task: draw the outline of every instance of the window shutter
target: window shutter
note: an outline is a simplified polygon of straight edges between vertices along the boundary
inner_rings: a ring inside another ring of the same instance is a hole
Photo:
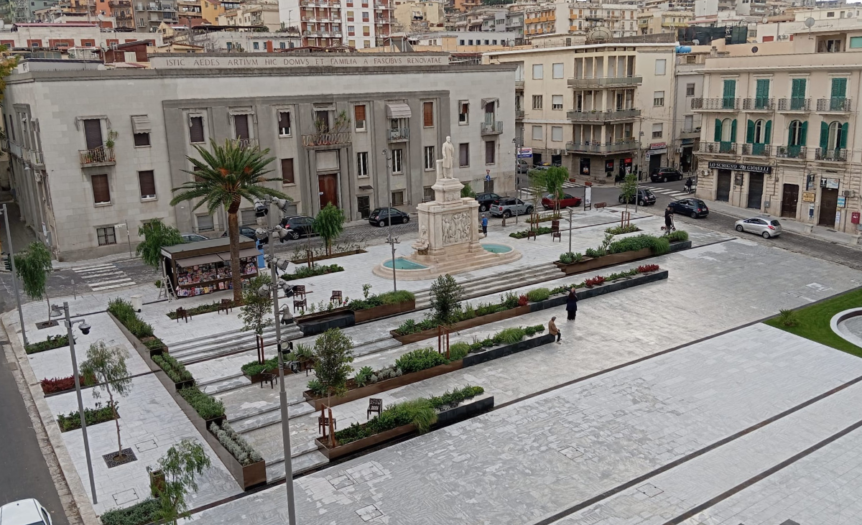
[[[423,124],[425,127],[429,127],[433,126],[433,102],[423,102]]]
[[[832,78],[831,97],[836,98],[842,99],[846,97],[846,86],[847,78]]]
[[[808,124],[807,121],[801,123],[800,143],[797,145],[806,146],[807,144],[807,128]]]
[[[746,143],[750,144],[754,143],[755,128],[755,124],[753,120],[749,119],[747,123]]]
[[[842,149],[846,149],[847,143],[847,139],[849,132],[849,123],[844,123],[841,127],[841,134],[840,143],[839,147]]]
[[[826,150],[828,147],[828,143],[829,127],[827,123],[821,121],[820,145],[821,150]]]
[[[801,145],[799,144],[795,144],[794,142],[793,129],[793,125],[795,121],[791,121],[788,130],[787,146],[792,146]]]
[[[356,122],[365,121],[366,119],[366,109],[365,105],[355,105],[354,108],[355,114],[355,118]]]
[[[717,142],[721,142],[722,140],[722,123],[720,119],[715,119],[715,124],[714,141]]]
[[[460,155],[459,163],[461,167],[469,166],[469,144],[465,143],[460,145],[459,151]]]
[[[139,181],[140,185],[141,197],[151,197],[156,195],[156,192],[154,178],[154,172],[150,170],[151,171],[143,171],[139,172]]]
[[[791,97],[797,99],[805,97],[806,85],[806,79],[792,79],[792,92]]]
[[[94,200],[95,203],[110,203],[110,191],[108,181],[108,176],[103,174],[104,175],[93,175],[91,178],[93,190]]]
[[[765,131],[765,135],[763,143],[766,144],[770,144],[771,142],[771,132],[772,122],[773,121],[769,120],[766,122]]]
[[[731,124],[731,131],[730,142],[734,143],[735,141],[736,143],[737,129],[737,119],[733,119],[732,123]]]
[[[281,159],[282,179],[283,184],[294,184],[294,173],[293,158],[287,158],[285,159]]]
[[[736,83],[735,80],[724,80],[723,91],[723,98],[735,98],[735,87]]]

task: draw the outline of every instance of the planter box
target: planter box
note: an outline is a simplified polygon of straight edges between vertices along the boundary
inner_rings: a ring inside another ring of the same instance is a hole
[[[194,379],[190,379],[192,380],[183,381],[178,383],[174,383],[175,391],[179,392],[182,389],[191,387],[195,386],[196,383]]]
[[[293,318],[297,324],[302,323],[306,323],[319,321],[350,312],[346,307],[339,307],[331,310],[306,314],[305,315]]]
[[[366,253],[365,250],[358,249],[344,252],[340,252],[332,255],[326,256],[322,256],[314,257],[313,260],[315,263],[320,261],[359,254]],[[307,258],[303,258],[299,259],[295,259],[291,260],[291,263],[296,264],[307,264],[308,260]]]
[[[675,242],[670,243],[670,253],[673,253],[689,249],[692,247],[692,240],[683,241]]]
[[[451,332],[467,329],[498,321],[507,319],[531,312],[529,305],[526,305],[490,314],[459,322],[451,326],[450,331]],[[403,344],[407,344],[433,338],[437,336],[437,328],[402,336],[397,334],[395,330],[390,331],[391,336]]]
[[[402,313],[411,311],[415,309],[415,299],[405,302],[385,305],[363,310],[353,311],[354,315],[355,323],[360,323],[383,317],[395,315]]]
[[[326,316],[308,321],[306,320],[307,316],[297,319],[297,327],[302,331],[305,336],[317,335],[333,328],[344,328],[352,326],[355,324],[353,312],[345,309],[339,309],[337,313],[328,312]]]
[[[652,256],[651,249],[647,248],[640,250],[606,255],[602,257],[586,259],[579,263],[565,264],[555,260],[554,264],[567,275],[572,275],[590,271],[597,269],[620,264]]]
[[[440,365],[424,370],[381,381],[361,387],[349,390],[342,397],[332,397],[330,407],[338,405],[384,392],[396,388],[451,372],[462,368],[462,361],[458,360],[448,364]],[[315,398],[310,391],[304,391],[303,395],[306,401],[313,406],[316,411],[321,410],[326,403],[327,398]]]
[[[666,279],[668,278],[668,270],[661,270],[659,271],[641,274],[628,278],[619,280],[590,288],[580,288],[577,293],[579,300],[595,297],[601,295],[626,289],[641,285]],[[565,297],[563,296],[563,304],[565,304]]]
[[[328,448],[328,437],[323,443],[320,438],[315,439],[315,443],[320,451],[331,461],[343,457],[357,453],[365,449],[378,446],[400,436],[416,432],[416,426],[411,424],[395,428],[345,445],[332,448]],[[473,416],[491,409],[494,405],[494,397],[490,396],[481,399],[463,403],[455,408],[438,413],[438,420],[432,428],[448,425]]]
[[[463,367],[465,368],[527,350],[554,342],[555,336],[551,334],[547,333],[542,335],[523,340],[517,343],[510,345],[506,345],[478,352],[468,354],[463,360]]]

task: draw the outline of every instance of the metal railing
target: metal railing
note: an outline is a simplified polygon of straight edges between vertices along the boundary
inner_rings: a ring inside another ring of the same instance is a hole
[[[727,154],[737,154],[737,144],[732,142],[700,142],[700,153]]]
[[[503,121],[493,121],[491,122],[482,122],[481,133],[483,135],[495,135],[503,133]]]
[[[805,146],[775,146],[775,157],[790,159],[800,159],[805,160],[807,155],[807,150]]]
[[[236,140],[238,145],[243,148],[258,148],[259,144],[258,139],[250,138],[242,139],[244,138],[238,138],[234,140]]]
[[[312,147],[329,146],[346,144],[350,142],[350,133],[346,132],[341,132],[337,133],[317,133],[306,135],[302,135],[303,145],[306,147]]]
[[[793,111],[806,112],[810,111],[810,98],[793,97],[791,98],[785,98],[779,99],[778,107],[778,111]]]
[[[583,78],[567,79],[567,85],[571,88],[579,89],[592,88],[634,86],[642,83],[642,77],[638,76],[632,76],[628,77],[617,77],[595,78],[588,79]]]
[[[697,110],[708,110],[712,111],[731,110],[740,110],[739,98],[723,97],[720,98],[693,98],[691,108]]]
[[[523,119],[525,116],[525,110],[523,109],[519,109],[519,108],[515,110],[517,120],[518,119]]]
[[[828,98],[826,99],[817,99],[817,111],[822,112],[851,112],[851,100],[846,98]]]
[[[571,111],[567,112],[567,116],[568,120],[583,122],[597,122],[634,119],[641,115],[641,110],[637,109],[623,109],[625,110],[603,111]]]
[[[523,80],[516,80],[515,83],[515,89],[518,90],[523,90],[525,87],[525,81]]]
[[[774,98],[764,98],[758,97],[756,98],[747,98],[743,100],[743,109],[751,111],[771,111],[775,109]]]
[[[633,140],[626,140],[622,141],[603,144],[599,142],[567,142],[566,147],[566,151],[576,153],[595,153],[604,154],[629,151],[637,149],[638,145],[637,141]]]
[[[817,148],[815,151],[815,160],[843,162],[847,161],[847,149],[831,149]]]
[[[388,142],[394,142],[405,141],[409,140],[409,128],[399,128],[395,129],[388,129]]]
[[[82,166],[97,165],[111,164],[115,163],[114,149],[104,146],[100,146],[95,148],[87,150],[79,150],[80,161]]]
[[[742,145],[742,155],[757,156],[770,156],[771,152],[771,147],[767,144],[758,144],[746,143]]]
[[[34,150],[30,150],[30,159],[32,164],[37,165],[44,165],[43,152]]]

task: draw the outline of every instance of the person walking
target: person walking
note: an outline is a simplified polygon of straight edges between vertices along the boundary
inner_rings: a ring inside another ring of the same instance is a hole
[[[667,234],[671,233],[674,229],[673,220],[673,211],[672,206],[668,205],[665,211],[665,233]]]
[[[487,232],[488,220],[487,215],[483,215],[481,223],[484,238],[485,237],[487,237]]]
[[[555,322],[556,317],[552,317],[548,325],[549,333],[552,335],[556,335],[556,343],[561,344],[560,339],[561,341],[561,334],[560,330],[556,327]]]
[[[577,302],[578,300],[575,288],[572,287],[567,297],[566,303],[567,317],[567,321],[574,321],[576,317],[577,311]]]

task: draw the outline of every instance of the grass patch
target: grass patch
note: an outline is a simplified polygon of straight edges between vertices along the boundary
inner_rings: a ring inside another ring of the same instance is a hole
[[[830,320],[836,314],[845,310],[862,306],[862,288],[844,294],[801,309],[796,310],[793,319],[795,326],[788,326],[783,322],[786,316],[778,316],[765,321],[766,324],[804,338],[862,357],[862,348],[852,344],[833,332],[830,326]]]

